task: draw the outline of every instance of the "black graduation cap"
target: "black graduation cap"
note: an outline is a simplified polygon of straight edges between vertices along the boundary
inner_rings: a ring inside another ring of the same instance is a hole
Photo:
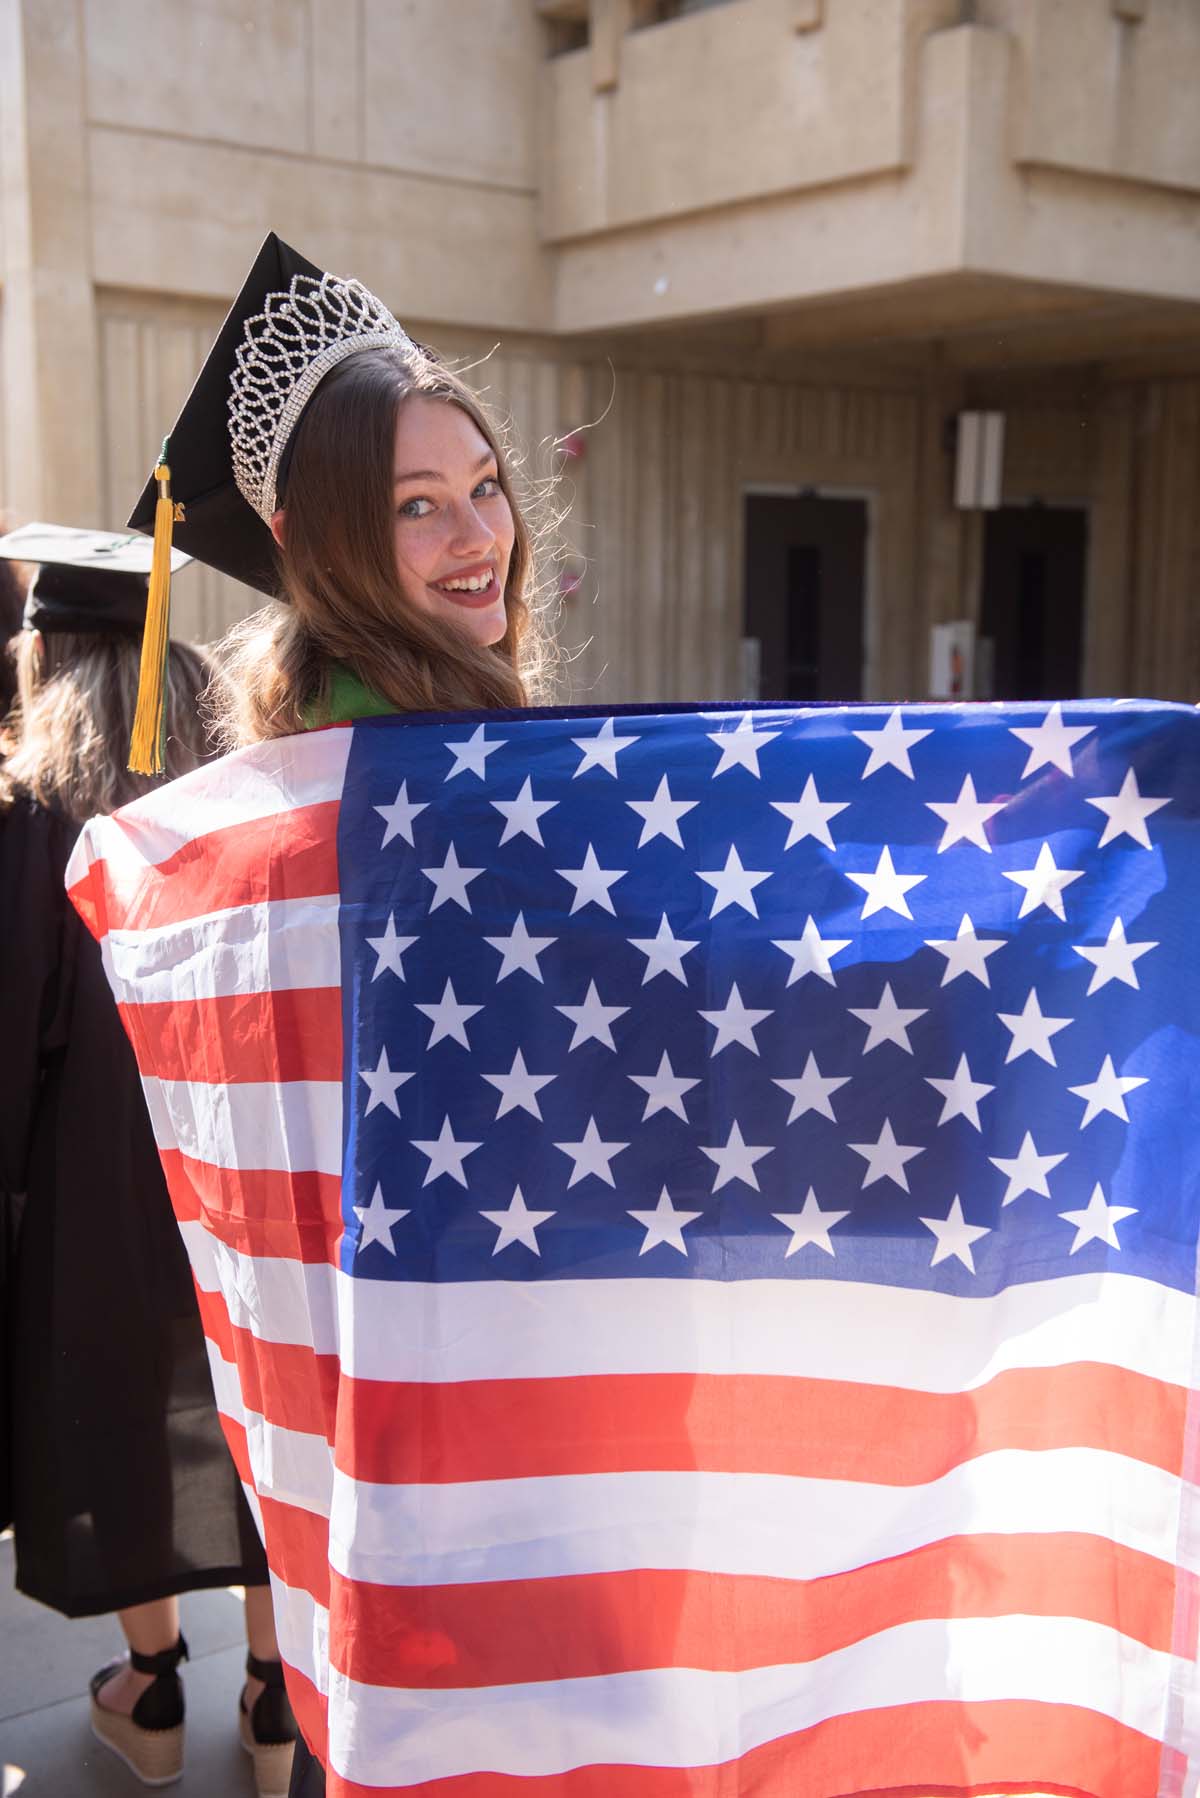
[[[142,536],[70,528],[47,523],[31,523],[0,537],[0,559],[36,564],[36,572],[27,594],[22,627],[47,633],[140,633],[145,621],[152,545]],[[180,550],[172,553],[173,570],[181,569],[191,559]]]
[[[243,496],[234,480],[229,426],[230,385],[237,351],[244,342],[246,322],[262,312],[268,295],[286,292],[297,274],[319,280],[323,272],[271,232],[264,242],[167,439],[164,459],[170,467],[171,496],[175,506],[173,541],[189,555],[271,596],[278,590],[274,544],[269,527]],[[128,521],[131,529],[153,534],[158,483],[152,474]]]
[[[169,549],[174,540],[185,553],[273,597],[278,589],[277,565],[270,521],[277,508],[292,438],[304,408],[325,373],[349,353],[384,346],[417,351],[390,311],[359,282],[324,273],[272,233],[267,236],[163,447],[159,462],[128,522],[132,529],[154,534],[154,549],[130,767],[137,772],[161,772],[169,602]]]
[[[175,543],[194,557],[267,594],[277,593],[277,568],[269,520],[278,503],[291,439],[303,410],[323,375],[353,347],[389,345],[415,352],[415,346],[383,303],[355,280],[329,276],[272,233],[267,236],[166,441],[161,462],[169,467]],[[161,489],[156,473],[149,481],[129,521],[132,529],[153,532]]]

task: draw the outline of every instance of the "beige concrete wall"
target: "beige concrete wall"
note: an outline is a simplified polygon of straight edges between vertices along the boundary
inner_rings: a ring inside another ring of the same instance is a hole
[[[194,0],[166,7],[158,0],[82,0],[85,50],[84,110],[90,183],[89,258],[98,285],[228,298],[266,229],[273,228],[322,265],[356,273],[406,315],[530,330],[548,322],[548,267],[537,236],[534,148],[542,49],[537,20],[526,0],[406,0]]]
[[[1054,0],[978,0],[977,17],[1011,34],[1017,66],[1012,120],[1014,157],[1019,161],[1195,192],[1200,190],[1200,10],[1192,0],[1151,0],[1137,20],[1105,0],[1087,4]]]
[[[620,42],[616,84],[597,93],[593,51],[583,50],[557,58],[547,67],[543,129],[543,233],[551,242],[897,169],[911,160],[916,55],[924,32],[952,21],[958,8],[946,0],[859,0],[857,5],[828,6],[823,29],[797,33],[793,9],[779,0],[742,0],[651,28],[629,31]]]

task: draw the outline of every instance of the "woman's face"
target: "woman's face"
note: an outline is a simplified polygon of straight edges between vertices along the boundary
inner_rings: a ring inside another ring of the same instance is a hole
[[[498,642],[506,631],[504,592],[514,540],[514,516],[499,483],[496,456],[472,419],[454,403],[414,394],[400,406],[395,439],[395,549],[397,568],[405,595],[414,608],[433,617],[451,618],[481,646]]]

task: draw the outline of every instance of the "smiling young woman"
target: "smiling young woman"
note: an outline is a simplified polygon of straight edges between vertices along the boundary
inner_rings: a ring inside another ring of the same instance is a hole
[[[229,634],[221,654],[226,679],[214,700],[220,737],[229,748],[333,720],[347,672],[381,701],[380,711],[426,711],[520,706],[528,703],[545,667],[545,644],[531,599],[532,541],[497,430],[466,383],[427,352],[416,358],[389,347],[349,356],[324,376],[292,437],[271,528],[277,549],[280,597]]]

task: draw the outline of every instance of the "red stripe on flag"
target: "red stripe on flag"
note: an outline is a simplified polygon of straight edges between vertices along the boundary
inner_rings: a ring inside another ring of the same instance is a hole
[[[205,914],[273,900],[303,899],[338,892],[337,839],[338,800],[330,800],[218,828],[185,844],[162,862],[127,868],[98,859],[68,894],[92,931],[151,929],[194,919]]]
[[[426,1587],[392,1587],[332,1576],[330,1662],[362,1684],[427,1689],[457,1689],[601,1677],[673,1665],[728,1673],[817,1659],[909,1621],[1012,1616],[1072,1617],[1110,1627],[1155,1649],[1170,1652],[1176,1585],[1176,1569],[1166,1563],[1092,1535],[1049,1534],[955,1536],[883,1561],[820,1579],[805,1581],[663,1569]]]
[[[330,1601],[331,1572],[328,1559],[328,1523],[325,1518],[303,1508],[260,1494],[259,1499],[269,1565],[273,1574],[291,1589],[306,1591],[321,1606],[328,1609]]]
[[[236,1365],[242,1401],[247,1411],[259,1413],[275,1425],[309,1434],[320,1431],[329,1443],[333,1443],[340,1377],[336,1355],[320,1355],[307,1345],[262,1342],[248,1329],[232,1324],[222,1295],[197,1289],[197,1296],[204,1333],[226,1361]]]
[[[327,1750],[327,1701],[309,1678],[285,1661],[285,1680],[287,1691],[298,1725],[311,1752],[324,1764]],[[378,1788],[370,1788],[372,1798],[385,1798]]]
[[[1159,1789],[1160,1760],[1174,1764],[1182,1758],[1142,1733],[1095,1712],[1078,1707],[1019,1701],[964,1703],[933,1701],[917,1705],[860,1711],[840,1716],[751,1750],[736,1761],[703,1768],[669,1768],[621,1765],[581,1767],[542,1778],[483,1772],[403,1785],[363,1785],[328,1771],[327,1798],[531,1798],[840,1798],[969,1797],[997,1792],[1055,1794],[1057,1798],[1153,1798]]]
[[[134,1047],[142,1076],[218,1084],[255,1081],[339,1081],[342,1075],[341,992],[335,987],[289,989],[201,998],[182,996],[176,1000],[118,1007]]]
[[[161,1157],[175,1213],[180,1223],[200,1222],[212,1236],[236,1252],[253,1257],[297,1260],[310,1264],[338,1264],[337,1244],[342,1233],[341,1182],[338,1176],[311,1171],[223,1169],[187,1156],[178,1150],[166,1150]]]
[[[1007,1370],[972,1392],[943,1394],[789,1376],[715,1375],[617,1375],[434,1384],[356,1381],[339,1430],[338,1465],[355,1479],[384,1483],[455,1482],[587,1473],[702,1469],[920,1485],[977,1456],[1001,1449],[1097,1448],[1181,1473],[1187,1398],[1186,1390],[1119,1367],[1083,1362],[1052,1368]]]

